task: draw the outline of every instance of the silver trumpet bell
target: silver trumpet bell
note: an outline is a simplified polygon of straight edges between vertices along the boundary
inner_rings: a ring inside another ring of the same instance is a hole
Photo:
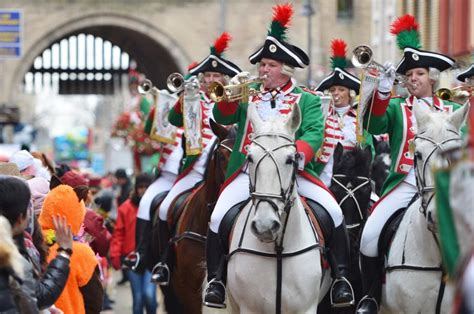
[[[158,90],[149,79],[144,79],[146,80],[141,81],[137,88],[139,93],[143,95],[148,94],[155,94],[159,91]]]
[[[182,74],[176,72],[169,75],[166,82],[167,86],[168,89],[173,93],[179,92],[183,90],[184,86],[184,78]]]

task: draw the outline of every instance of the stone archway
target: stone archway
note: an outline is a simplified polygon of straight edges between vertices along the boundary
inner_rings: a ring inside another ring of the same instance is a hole
[[[138,61],[139,69],[159,87],[164,89],[167,75],[176,71],[183,72],[190,59],[186,53],[174,39],[149,22],[133,17],[121,14],[100,12],[83,16],[69,21],[62,25],[56,26],[31,45],[14,72],[15,73],[11,81],[11,87],[19,85],[30,68],[35,58],[54,42],[71,35],[82,33],[87,33],[98,36],[110,41],[129,53],[132,58]],[[8,99],[13,102],[16,95],[15,89],[9,88],[10,93]]]

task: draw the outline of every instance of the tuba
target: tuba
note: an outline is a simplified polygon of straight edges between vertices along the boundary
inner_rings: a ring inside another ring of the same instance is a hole
[[[250,88],[250,84],[256,83],[260,83],[267,77],[265,76],[261,77],[239,78],[239,83],[235,84],[231,84],[225,85],[219,82],[215,82],[211,83],[208,89],[209,94],[211,99],[215,102],[225,101],[228,102],[240,101],[247,102],[249,97],[257,94],[257,90]]]
[[[364,69],[368,69],[372,68],[376,69],[380,71],[384,71],[387,69],[383,65],[373,60],[373,52],[371,48],[366,45],[360,45],[353,50],[353,54],[351,60],[352,64],[357,68]],[[398,73],[396,74],[395,84],[408,85],[412,85],[406,76]]]

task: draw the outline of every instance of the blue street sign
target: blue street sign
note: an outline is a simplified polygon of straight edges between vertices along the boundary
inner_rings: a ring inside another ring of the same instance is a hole
[[[23,29],[22,12],[18,10],[12,10],[0,9],[0,58],[18,58],[22,56],[22,33]]]

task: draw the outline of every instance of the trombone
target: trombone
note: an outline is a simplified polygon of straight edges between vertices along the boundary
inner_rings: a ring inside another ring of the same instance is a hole
[[[374,68],[380,71],[384,71],[387,69],[383,65],[373,60],[373,51],[369,46],[365,45],[361,45],[356,47],[353,51],[353,53],[351,61],[353,65],[357,68],[363,69],[367,69]],[[407,76],[395,72],[396,77],[395,84],[408,85],[412,85],[410,86],[416,87],[417,86],[409,82]]]
[[[258,92],[254,88],[250,88],[250,84],[257,83],[261,83],[267,76],[265,75],[261,77],[239,78],[239,83],[235,84],[231,84],[225,85],[219,82],[212,82],[209,87],[208,90],[211,99],[215,102],[222,102],[220,101],[232,102],[237,101],[248,102],[248,98],[257,94]]]

